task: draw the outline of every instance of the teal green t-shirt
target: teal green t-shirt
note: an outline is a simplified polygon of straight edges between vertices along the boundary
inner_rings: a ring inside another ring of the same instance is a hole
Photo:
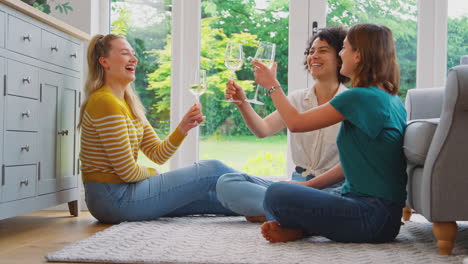
[[[337,137],[337,145],[339,152],[339,156],[345,177],[345,182],[342,188],[342,193],[353,193],[361,195],[377,197],[394,202],[400,205],[404,205],[406,198],[406,184],[407,180],[406,167],[406,161],[403,150],[403,141],[406,124],[406,111],[400,99],[376,87],[356,87],[338,95],[330,101],[331,105],[345,117]]]

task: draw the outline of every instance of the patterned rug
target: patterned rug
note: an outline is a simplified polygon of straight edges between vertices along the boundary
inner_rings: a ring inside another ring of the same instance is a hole
[[[76,262],[135,263],[247,263],[251,264],[266,263],[270,264],[275,263],[354,263],[367,264],[376,263],[380,264],[419,263],[454,263],[461,264],[468,253],[468,222],[459,222],[459,230],[454,251],[452,256],[439,256],[432,232],[432,226],[422,216],[413,215],[411,221],[406,223],[402,228],[395,242],[382,244],[366,244],[336,243],[322,237],[317,236],[293,242],[270,244],[260,234],[260,225],[246,222],[243,217],[204,217],[163,218],[157,221],[141,222],[128,222],[113,226],[90,237],[68,246],[61,250],[46,256],[47,261]]]

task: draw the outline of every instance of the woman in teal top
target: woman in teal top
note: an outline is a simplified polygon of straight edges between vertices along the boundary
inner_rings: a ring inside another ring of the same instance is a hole
[[[296,184],[288,183],[275,183],[268,188],[264,202],[264,208],[268,221],[262,225],[262,235],[271,242],[283,242],[302,238],[304,234],[318,234],[335,241],[376,243],[394,240],[399,231],[401,215],[406,197],[406,164],[402,148],[404,131],[406,123],[406,110],[397,95],[399,88],[399,72],[392,33],[387,27],[373,24],[359,24],[350,28],[340,53],[343,63],[339,73],[351,78],[352,89],[342,93],[327,103],[303,113],[298,112],[287,100],[276,78],[276,65],[270,69],[258,62],[253,62],[257,83],[266,88],[282,118],[292,132],[304,132],[322,128],[342,121],[337,140],[340,163],[320,177],[305,183]],[[320,190],[345,178],[341,195],[334,195]]]

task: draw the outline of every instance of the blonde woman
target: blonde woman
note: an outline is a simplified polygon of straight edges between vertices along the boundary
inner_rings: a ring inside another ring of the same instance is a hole
[[[124,221],[133,221],[152,220],[164,216],[177,216],[208,213],[230,215],[235,214],[221,205],[216,197],[215,189],[217,180],[223,174],[236,171],[216,160],[199,161],[190,166],[165,173],[159,173],[153,168],[146,168],[136,163],[140,150],[153,161],[159,164],[165,163],[175,152],[191,129],[197,126],[204,118],[199,105],[192,105],[175,130],[164,140],[160,140],[146,119],[144,108],[131,84],[135,79],[135,72],[138,61],[131,46],[125,38],[111,34],[93,36],[88,48],[88,76],[85,87],[85,99],[80,112],[81,144],[80,156],[87,206],[94,217],[103,223],[118,223]]]

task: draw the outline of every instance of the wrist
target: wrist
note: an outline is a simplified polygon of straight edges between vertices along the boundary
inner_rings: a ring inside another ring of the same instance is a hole
[[[283,88],[279,85],[274,85],[269,88],[267,88],[266,94],[269,96],[271,96],[274,91],[278,89],[282,89]]]
[[[179,131],[179,132],[185,136],[189,135],[188,134],[188,130],[183,129],[180,124],[179,127],[178,125],[176,129]]]

